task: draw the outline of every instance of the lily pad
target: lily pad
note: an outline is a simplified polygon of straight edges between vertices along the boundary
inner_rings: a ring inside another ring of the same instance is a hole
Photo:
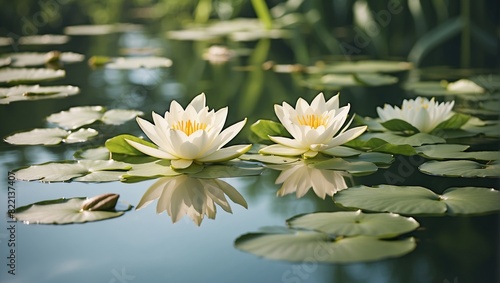
[[[120,154],[134,156],[145,156],[145,154],[139,151],[130,145],[126,140],[134,141],[150,147],[157,148],[155,144],[152,143],[131,135],[124,134],[122,135],[116,136],[107,140],[105,143],[106,148],[113,154]]]
[[[117,30],[116,29],[114,25],[78,25],[74,26],[69,26],[65,27],[64,32],[67,35],[104,35],[113,33]]]
[[[320,77],[313,76],[303,81],[304,85],[310,88],[317,89],[324,89],[339,90],[346,87],[360,86],[361,87],[371,87],[394,84],[398,82],[398,78],[388,75],[374,73],[372,74],[327,74]]]
[[[24,52],[7,54],[4,56],[11,58],[12,62],[11,65],[17,67],[22,67],[37,66],[46,64],[51,62],[72,63],[76,62],[80,62],[84,60],[84,55],[76,53],[70,52],[66,52],[52,51],[47,53],[33,52]]]
[[[300,158],[294,157],[287,157],[271,155],[249,154],[244,154],[238,157],[240,160],[255,161],[261,162],[265,164],[285,164],[292,163],[296,162],[300,160]]]
[[[0,58],[0,67],[6,66],[11,64],[12,60],[11,58],[7,57],[5,58]]]
[[[404,144],[400,145],[388,143],[388,142],[382,139],[373,137],[367,140],[363,140],[359,138],[348,142],[344,145],[351,147],[378,152],[382,152],[386,153],[406,155],[410,156],[416,154],[415,150],[412,146],[408,144]]]
[[[251,125],[250,128],[254,136],[252,137],[253,142],[258,143],[265,141],[270,141],[269,136],[273,136],[290,137],[290,135],[282,124],[271,120],[265,120],[261,119]]]
[[[250,233],[239,237],[235,242],[235,248],[269,259],[296,262],[350,263],[372,261],[401,256],[410,252],[416,247],[414,238],[409,238],[401,240],[382,240],[375,237],[367,236],[343,237],[333,239],[327,234],[321,232],[309,231],[291,231],[288,233]]]
[[[14,43],[12,39],[13,38],[7,37],[0,37],[0,46],[8,46],[13,44]]]
[[[487,161],[492,160],[496,160],[500,159],[500,151],[489,151],[469,152],[465,152],[469,147],[468,145],[450,144],[438,144],[436,145],[428,145],[415,148],[416,152],[423,156],[427,158],[434,159],[466,159],[485,160]]]
[[[478,100],[488,99],[490,96],[483,91],[468,91],[452,90],[448,90],[447,87],[448,83],[445,81],[426,81],[424,82],[416,82],[410,83],[406,85],[406,89],[412,91],[415,95],[432,97],[437,96],[458,96],[463,99],[467,99]]]
[[[408,215],[442,215],[446,214],[453,215],[458,214],[462,215],[479,214],[500,210],[500,192],[493,189],[477,187],[471,187],[449,188],[441,196],[426,188],[417,186],[403,186],[381,185],[378,187],[371,187],[363,186],[353,187],[342,191],[335,195],[334,201],[346,207],[352,207],[369,211],[390,212]]]
[[[350,161],[345,159],[339,158],[330,158],[332,159],[323,160],[316,162],[313,160],[308,161],[309,165],[316,169],[331,170],[336,170],[345,171],[349,173],[357,176],[371,174],[377,171],[378,167],[374,163],[370,162],[362,161]]]
[[[478,85],[482,87],[492,93],[496,91],[500,90],[500,75],[496,74],[488,74],[486,75],[481,75],[470,77],[469,79]]]
[[[0,104],[9,104],[10,102],[19,101],[46,99],[58,98],[65,97],[77,94],[81,91],[77,86],[50,86],[28,85],[19,85],[14,87],[6,88],[0,88]]]
[[[446,140],[440,137],[433,135],[425,133],[418,133],[411,135],[405,136],[407,135],[400,135],[390,132],[383,132],[381,133],[366,133],[357,138],[361,141],[368,141],[373,138],[377,138],[385,141],[388,143],[395,145],[401,145],[420,146],[426,144],[431,144],[446,143]]]
[[[106,110],[106,108],[99,106],[83,106],[79,107],[73,107],[65,111],[53,114],[47,117],[47,121],[48,121],[66,129],[75,129],[85,125],[87,125],[99,120],[106,124],[113,125],[118,125],[134,118],[139,115],[143,115],[143,112],[135,110],[117,109]]]
[[[392,237],[409,232],[415,229],[419,226],[418,222],[414,219],[405,217],[391,213],[377,213],[367,214],[359,211],[348,211],[330,212],[314,213],[297,216],[287,220],[288,225],[293,228],[321,231],[332,235],[353,236],[360,235],[373,236],[383,238]]]
[[[5,138],[5,141],[8,143],[18,145],[53,145],[58,144],[62,142],[69,143],[74,143],[83,142],[94,136],[95,136],[99,133],[95,130],[90,128],[82,129],[73,132],[69,131],[59,128],[42,128],[38,129],[34,129],[30,131],[18,133],[12,135]]]
[[[151,68],[158,68],[163,67],[167,68],[171,66],[173,62],[169,59],[164,57],[156,57],[152,56],[150,57],[120,57],[116,58],[102,57],[93,57],[88,60],[92,65],[97,66],[104,65],[105,68],[114,69],[128,69]]]
[[[408,62],[389,61],[385,61],[365,60],[367,61],[347,62],[343,62],[325,65],[327,66],[318,69],[324,73],[367,73],[371,74],[378,73],[395,73],[405,71],[412,69],[412,64]]]
[[[37,68],[4,68],[0,70],[0,83],[15,83],[32,82],[36,82],[61,78],[65,76],[65,70],[42,69],[44,68],[35,69]]]
[[[116,181],[120,180],[120,175],[124,174],[131,168],[130,164],[125,163],[112,160],[79,160],[75,162],[53,163],[47,163],[38,165],[34,165],[16,171],[16,178],[20,180],[30,181],[39,180],[43,182],[61,182],[73,180],[73,181],[92,182],[101,182]]]
[[[124,214],[124,213],[132,208],[131,204],[123,203],[119,203],[118,206],[113,209],[108,211],[94,210],[83,210],[81,207],[88,198],[82,197],[76,198],[49,200],[38,202],[17,208],[15,213],[13,215],[17,221],[22,221],[26,224],[67,224],[93,222],[118,217]]]
[[[65,35],[44,34],[46,35],[39,35],[23,36],[18,39],[18,43],[21,45],[59,45],[67,43],[69,41],[70,37],[66,35]]]
[[[110,153],[105,146],[101,146],[100,147],[83,149],[76,151],[73,155],[76,159],[97,160],[106,160],[110,159]]]
[[[448,161],[430,161],[423,164],[419,166],[419,170],[425,174],[441,176],[452,177],[467,177],[471,178],[476,177],[483,177],[498,178],[500,175],[500,163],[498,159],[494,161],[486,164],[468,160],[450,160]],[[492,158],[497,158],[497,156],[493,156]]]

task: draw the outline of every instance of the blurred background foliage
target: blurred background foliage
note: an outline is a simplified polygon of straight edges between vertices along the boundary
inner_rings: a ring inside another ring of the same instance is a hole
[[[314,56],[338,55],[341,60],[366,57],[388,59],[407,59],[419,66],[431,66],[442,65],[465,68],[499,68],[498,47],[500,30],[499,17],[499,4],[497,0],[461,1],[429,0],[390,0],[386,1],[364,0],[250,0],[112,0],[108,1],[90,0],[0,0],[0,36],[17,37],[30,34],[61,33],[65,26],[72,25],[130,22],[146,24],[154,30],[160,31],[178,29],[194,22],[203,23],[214,20],[225,20],[241,17],[258,17],[268,28],[277,24],[292,31],[293,52],[297,63],[309,63]]]

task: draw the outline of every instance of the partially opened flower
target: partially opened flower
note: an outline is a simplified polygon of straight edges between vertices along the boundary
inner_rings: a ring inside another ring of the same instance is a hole
[[[199,227],[205,215],[211,219],[215,219],[216,213],[216,203],[225,211],[231,213],[232,211],[230,205],[225,196],[227,195],[232,201],[246,208],[247,204],[242,195],[233,187],[224,181],[217,179],[201,179],[190,177],[186,174],[173,177],[166,177],[158,179],[145,193],[137,206],[137,210],[143,208],[156,199],[158,199],[156,208],[156,212],[159,213],[166,211],[174,223],[180,220],[183,216],[188,215]]]
[[[327,101],[321,92],[314,99],[310,105],[303,99],[299,98],[294,108],[285,102],[281,105],[275,105],[275,112],[280,121],[293,138],[270,136],[269,138],[277,144],[266,147],[260,150],[259,153],[287,156],[296,156],[301,155],[305,158],[311,158],[316,156],[320,152],[324,152],[332,148],[343,144],[354,139],[363,133],[367,127],[363,126],[357,127],[347,130],[352,120],[344,126],[348,113],[350,109],[350,105],[339,108],[338,94]]]
[[[395,119],[402,120],[410,124],[421,132],[424,133],[428,133],[435,129],[441,122],[445,121],[453,116],[452,109],[454,105],[454,101],[441,103],[437,102],[432,98],[431,100],[421,97],[417,97],[416,99],[408,100],[404,100],[401,108],[385,104],[383,109],[377,106],[377,110],[378,114],[382,122],[386,122]]]
[[[193,99],[188,106],[184,110],[177,101],[172,101],[170,107],[170,111],[167,111],[163,117],[154,112],[152,113],[154,124],[138,117],[136,118],[139,125],[144,132],[158,148],[151,147],[129,140],[126,141],[132,146],[143,153],[154,157],[171,160],[172,167],[180,169],[189,167],[194,162],[200,163],[211,162],[220,162],[233,159],[241,155],[250,149],[251,145],[238,145],[222,148],[226,144],[238,134],[246,123],[246,119],[231,126],[222,131],[227,115],[227,107],[221,109],[216,112],[208,109],[205,105],[206,101],[205,95],[202,93]]]
[[[277,193],[278,196],[282,196],[296,192],[296,198],[301,198],[312,188],[315,194],[320,198],[325,199],[326,195],[332,196],[338,191],[348,188],[344,178],[349,174],[343,171],[326,170],[314,168],[303,161],[300,162],[291,164],[286,166],[286,169],[283,170],[275,181],[276,184],[283,184]]]

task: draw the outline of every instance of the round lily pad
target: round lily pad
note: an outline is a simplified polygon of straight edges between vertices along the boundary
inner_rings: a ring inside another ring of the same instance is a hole
[[[12,60],[11,58],[7,57],[5,58],[0,58],[0,67],[6,66],[11,64]]]
[[[152,68],[169,67],[172,65],[172,61],[170,59],[162,57],[122,57],[113,59],[108,63],[104,65],[106,68],[115,69],[131,69],[148,68]]]
[[[12,44],[13,44],[13,42],[12,38],[8,37],[0,37],[0,46],[8,46]]]
[[[38,202],[17,208],[13,215],[16,220],[24,222],[26,224],[66,224],[81,223],[97,221],[118,217],[124,214],[124,213],[132,208],[131,204],[124,203],[120,203],[112,209],[107,211],[99,210],[86,210],[82,209],[82,206],[88,198],[82,197],[76,198],[49,200]]]
[[[99,106],[81,106],[79,107],[73,107],[65,111],[53,114],[47,117],[47,121],[48,121],[66,129],[75,129],[85,125],[87,125],[99,120],[106,124],[115,125],[121,124],[138,116],[143,114],[143,112],[135,110],[117,109],[106,110],[106,108]]]
[[[4,56],[11,58],[12,62],[11,65],[17,67],[23,67],[38,66],[46,64],[50,62],[56,62],[69,63],[80,62],[84,60],[84,55],[76,53],[70,52],[64,52],[52,51],[47,53],[33,52],[24,52],[7,54]]]
[[[423,164],[419,166],[419,170],[425,174],[441,176],[454,177],[483,177],[498,178],[500,175],[500,164],[499,159],[489,163],[481,163],[473,161],[467,160],[450,160],[448,161],[430,161]],[[495,155],[490,158],[499,158]]]
[[[125,174],[128,169],[132,168],[130,164],[125,163],[112,160],[79,160],[75,162],[46,163],[38,165],[34,165],[16,171],[16,178],[20,180],[30,181],[39,180],[43,182],[61,182],[73,180],[73,181],[90,182],[101,182],[116,181],[120,180],[121,175]]]
[[[59,128],[41,128],[37,129],[34,129],[30,131],[22,132],[14,134],[5,138],[5,141],[8,143],[18,145],[53,145],[58,144],[62,142],[69,143],[74,143],[83,142],[94,136],[95,136],[99,133],[95,130],[90,128],[84,129],[83,128],[73,132],[69,131]]]
[[[379,213],[367,214],[359,211],[348,211],[330,212],[314,213],[302,215],[286,220],[290,227],[295,228],[299,228],[319,231],[334,235],[353,236],[360,235],[373,236],[381,238],[392,237],[414,230],[420,225],[412,218],[405,217],[391,213]]]
[[[328,234],[312,231],[292,231],[291,229],[289,233],[280,232],[272,233],[250,233],[239,237],[235,242],[236,248],[249,253],[269,259],[296,262],[350,263],[372,261],[393,257],[399,257],[412,251],[416,246],[414,238],[408,238],[400,240],[382,240],[375,237],[367,236],[362,236],[331,238]]]
[[[76,159],[93,160],[106,160],[110,159],[110,153],[106,147],[104,146],[99,146],[101,147],[83,149],[76,151],[73,155]]]
[[[393,73],[405,71],[412,69],[412,64],[408,62],[390,61],[385,61],[365,60],[367,61],[345,62],[335,63],[326,65],[319,70],[324,73],[371,73],[369,74],[378,73]]]
[[[442,215],[447,214],[451,215],[460,214],[466,215],[473,214],[481,214],[500,210],[500,192],[493,189],[477,187],[471,187],[449,188],[441,196],[426,188],[417,186],[403,186],[381,185],[378,187],[371,187],[363,186],[353,187],[335,194],[334,201],[346,207],[352,207],[369,211],[390,212],[408,215]]]
[[[23,36],[18,39],[18,43],[21,45],[59,45],[64,44],[68,42],[70,37],[66,35],[65,35],[44,34],[46,35],[39,35]]]
[[[0,70],[0,83],[15,83],[32,82],[36,82],[61,78],[65,76],[65,71],[63,70],[44,69],[42,68],[38,69],[34,68],[4,68]]]
[[[8,88],[0,88],[0,104],[8,104],[15,101],[24,101],[31,100],[48,99],[65,97],[77,94],[81,91],[77,86],[50,86],[28,85],[19,85]]]
[[[500,151],[488,151],[468,152],[464,151],[470,147],[468,145],[450,144],[437,144],[435,145],[430,145],[422,146],[415,148],[416,152],[427,158],[434,159],[463,159],[490,160],[496,160],[500,159]]]

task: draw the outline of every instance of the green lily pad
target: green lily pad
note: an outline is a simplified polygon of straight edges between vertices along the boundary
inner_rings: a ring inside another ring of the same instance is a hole
[[[286,157],[271,155],[249,154],[244,154],[238,157],[240,160],[255,161],[261,162],[267,164],[285,164],[292,163],[296,162],[300,160],[300,158],[294,157]]]
[[[479,75],[471,77],[469,79],[478,85],[484,88],[490,92],[494,92],[500,90],[500,75],[494,74],[488,74],[486,75]]]
[[[477,187],[448,188],[441,196],[426,188],[417,186],[403,186],[381,185],[378,187],[371,187],[363,186],[353,187],[342,191],[335,195],[334,201],[346,207],[352,207],[369,211],[390,212],[408,215],[442,215],[446,214],[453,215],[458,214],[463,215],[487,213],[500,210],[500,192],[492,189]]]
[[[14,43],[12,39],[13,38],[7,37],[0,37],[0,46],[8,46],[13,44]]]
[[[5,56],[11,58],[12,60],[11,66],[19,67],[23,67],[38,66],[46,64],[50,62],[54,62],[69,63],[80,62],[84,60],[84,55],[76,53],[70,52],[64,52],[52,51],[47,53],[35,52],[28,52],[12,53],[4,55]]]
[[[44,68],[35,69],[37,68],[4,68],[0,70],[0,83],[17,83],[15,84],[26,82],[36,82],[61,78],[65,76],[65,70],[42,69]]]
[[[102,57],[95,57],[90,58],[89,61],[94,66],[103,66],[110,69],[128,69],[151,68],[158,68],[163,67],[167,68],[171,66],[173,62],[169,59],[164,57],[156,57],[152,56],[146,57],[120,57],[116,58]]]
[[[425,133],[417,133],[409,136],[403,135],[398,135],[394,133],[390,132],[384,132],[380,133],[366,133],[357,138],[365,142],[371,139],[376,138],[386,141],[388,143],[395,145],[401,145],[420,146],[426,144],[431,144],[446,143],[446,140],[440,137],[433,135]]]
[[[415,229],[419,226],[418,222],[413,219],[390,213],[377,213],[367,214],[359,211],[346,211],[332,212],[314,213],[297,216],[287,220],[288,225],[293,228],[321,231],[331,235],[354,236],[359,235],[372,236],[382,238],[392,237],[409,232]]]
[[[18,43],[21,45],[59,45],[67,43],[69,41],[70,37],[66,35],[65,35],[43,34],[45,35],[37,35],[23,36],[18,39]]]
[[[0,58],[0,67],[3,67],[11,64],[12,60],[11,58],[7,57],[5,58]]]
[[[114,25],[78,25],[76,26],[68,26],[64,28],[64,33],[67,35],[104,35],[114,33],[116,30]]]
[[[109,160],[110,158],[110,153],[107,149],[106,147],[102,146],[99,147],[82,149],[77,151],[72,155],[77,159],[96,160]]]
[[[296,262],[351,263],[381,260],[381,259],[401,256],[410,252],[416,247],[414,238],[409,238],[401,240],[382,240],[375,237],[368,236],[340,237],[336,239],[332,239],[329,235],[321,232],[309,231],[291,231],[288,233],[251,233],[243,235],[236,239],[235,244],[236,248],[249,253],[269,259]]]
[[[432,97],[437,96],[458,96],[463,99],[470,100],[481,100],[488,99],[490,96],[482,91],[473,91],[467,92],[456,90],[448,90],[446,81],[442,82],[438,81],[427,81],[423,82],[416,82],[407,84],[406,88],[414,93],[415,95]]]
[[[398,82],[398,78],[388,75],[384,75],[376,73],[356,73],[355,75],[354,73],[354,78],[363,85],[366,86],[372,86],[370,87],[395,84]]]
[[[395,154],[408,155],[408,156],[416,154],[415,150],[411,145],[407,144],[398,145],[389,143],[383,139],[377,138],[371,138],[367,140],[363,140],[359,138],[356,139],[344,144],[350,147],[359,148],[365,150]]]
[[[364,74],[367,73],[371,74],[378,73],[393,73],[405,71],[409,70],[413,67],[411,63],[407,62],[389,61],[385,61],[365,60],[367,61],[347,62],[341,62],[337,63],[329,64],[322,68],[319,68],[320,71],[324,73],[360,73]]]
[[[350,161],[345,159],[339,158],[330,158],[332,159],[322,160],[317,162],[313,159],[308,161],[308,164],[314,168],[318,169],[329,170],[336,170],[345,171],[351,174],[356,175],[363,175],[370,174],[375,172],[379,169],[375,164],[371,162],[361,161]]]
[[[90,138],[97,135],[99,133],[95,130],[90,128],[83,129],[83,128],[73,132],[58,128],[41,128],[39,129],[34,129],[30,131],[18,133],[9,136],[4,139],[8,143],[18,145],[53,145],[58,144],[62,142],[69,143],[77,143],[86,141]]]
[[[125,163],[112,160],[79,160],[74,162],[50,163],[35,165],[25,168],[16,171],[16,178],[20,180],[30,181],[39,180],[43,182],[61,182],[73,180],[73,181],[92,182],[101,182],[116,181],[120,180],[120,175],[124,174],[131,168],[130,164]]]
[[[385,75],[373,73],[374,74],[327,74],[320,77],[313,76],[303,81],[304,85],[310,88],[317,89],[322,89],[339,90],[346,87],[360,86],[365,87],[371,87],[394,84],[398,82],[397,78],[389,75]]]
[[[229,34],[229,39],[233,41],[240,42],[256,41],[262,39],[271,39],[290,38],[290,32],[286,30],[282,29],[272,29],[268,30],[264,29],[248,29],[250,30],[235,31]]]
[[[8,104],[15,101],[24,101],[31,100],[48,99],[65,97],[77,94],[81,91],[77,86],[50,86],[28,85],[19,85],[7,88],[0,88],[0,104]]]
[[[466,159],[485,160],[487,161],[492,160],[496,160],[500,159],[500,151],[489,151],[469,152],[465,152],[469,147],[468,145],[450,144],[438,144],[436,145],[428,145],[415,148],[416,152],[425,157],[431,159]]]
[[[78,197],[76,198],[49,200],[38,202],[17,208],[13,215],[17,221],[22,221],[26,224],[64,224],[83,223],[104,220],[121,216],[133,207],[130,204],[120,203],[113,209],[108,211],[96,210],[86,210],[82,209],[82,206],[88,198],[82,197]]]
[[[106,110],[106,108],[99,106],[83,106],[79,107],[73,107],[65,111],[53,114],[47,117],[47,121],[55,124],[66,129],[75,129],[95,122],[96,121],[101,121],[106,124],[111,125],[118,125],[134,118],[139,115],[143,115],[143,112],[135,110],[117,109]]]
[[[252,142],[258,143],[264,141],[270,141],[269,136],[273,136],[290,137],[290,135],[282,124],[274,121],[268,120],[263,120],[261,119],[251,125],[250,128],[254,136]]]
[[[145,154],[139,151],[130,145],[126,140],[134,141],[150,147],[157,148],[153,143],[149,142],[137,137],[130,135],[125,134],[116,136],[107,140],[105,143],[106,148],[113,154],[120,154],[134,156],[145,156]]]
[[[425,174],[441,176],[452,177],[467,177],[471,178],[476,177],[483,177],[498,178],[500,175],[500,163],[498,159],[493,162],[484,164],[473,161],[467,160],[451,160],[449,161],[430,161],[423,164],[419,166],[419,170]],[[497,156],[492,157],[496,158]]]

